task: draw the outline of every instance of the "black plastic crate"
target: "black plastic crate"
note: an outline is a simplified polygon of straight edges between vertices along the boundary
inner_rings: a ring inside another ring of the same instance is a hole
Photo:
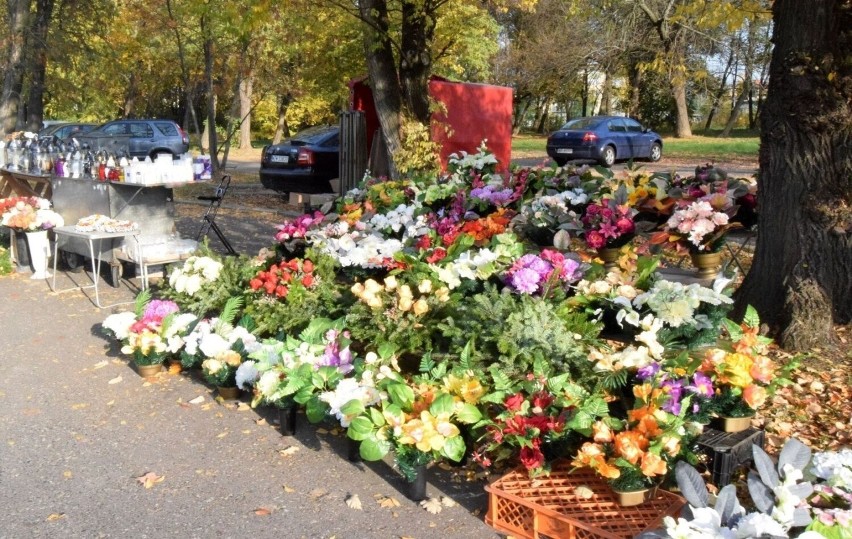
[[[765,431],[751,427],[740,432],[730,433],[707,428],[697,442],[699,450],[706,455],[708,469],[711,473],[714,484],[720,488],[730,483],[733,473],[740,467],[751,463],[753,458],[752,446],[757,445],[763,449],[765,438]]]

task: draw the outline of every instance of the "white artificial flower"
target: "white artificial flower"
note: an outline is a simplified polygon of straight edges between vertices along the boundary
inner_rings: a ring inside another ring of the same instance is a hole
[[[755,512],[744,515],[737,523],[736,534],[736,539],[748,539],[767,536],[780,537],[787,537],[787,527],[783,526],[772,517],[763,513]]]
[[[211,358],[217,356],[221,353],[230,350],[231,343],[220,335],[216,333],[209,333],[201,337],[198,347],[205,357]]]
[[[277,390],[280,380],[280,373],[276,370],[269,370],[262,373],[254,386],[262,396],[267,399],[270,399]]]
[[[235,374],[237,387],[244,390],[249,389],[257,380],[259,376],[259,373],[256,366],[256,362],[249,360],[241,363]]]
[[[110,330],[118,340],[125,340],[128,336],[131,327],[136,321],[136,315],[132,312],[124,312],[110,315],[102,323],[103,328]]]

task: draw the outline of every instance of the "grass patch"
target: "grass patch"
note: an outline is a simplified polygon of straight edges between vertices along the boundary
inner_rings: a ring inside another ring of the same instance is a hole
[[[696,159],[708,161],[721,161],[729,159],[750,159],[757,160],[759,145],[759,137],[756,133],[744,132],[734,132],[734,136],[726,138],[718,138],[711,136],[694,136],[689,139],[679,139],[672,137],[663,137],[664,157],[676,159]],[[513,157],[531,156],[531,154],[542,155],[546,154],[546,136],[538,135],[519,135],[512,138],[512,153]]]

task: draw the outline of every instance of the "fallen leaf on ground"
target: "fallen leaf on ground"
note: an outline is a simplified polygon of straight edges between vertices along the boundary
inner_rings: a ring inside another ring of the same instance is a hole
[[[421,507],[422,507],[432,514],[437,514],[442,511],[443,507],[439,499],[432,497],[427,499],[420,502]]]
[[[295,492],[295,489],[284,484],[283,489],[286,493],[291,493]]]
[[[237,411],[248,411],[253,409],[248,404],[243,402],[239,402],[237,406]]]
[[[326,429],[321,427],[316,429],[316,433],[319,434],[327,434],[330,432]]]
[[[351,495],[345,499],[345,502],[348,507],[358,510],[362,510],[362,505],[359,496],[356,494]]]
[[[381,507],[387,508],[400,507],[400,502],[393,497],[389,497],[381,496],[377,501]]]
[[[108,365],[109,364],[108,361],[104,360],[97,363],[92,367],[95,369],[99,369]]]
[[[451,498],[446,496],[442,496],[441,499],[441,504],[446,507],[450,508],[455,506],[458,504]]]
[[[106,403],[107,406],[112,406],[115,402],[115,400],[112,400]]]
[[[279,453],[283,456],[290,456],[294,455],[298,450],[299,452],[299,447],[297,446],[289,446],[289,447],[279,450]]]
[[[271,514],[271,510],[264,508],[260,508],[256,509],[255,508],[254,513],[259,516],[267,516]]]
[[[73,410],[77,410],[85,408],[89,406],[89,404],[87,403],[79,403],[77,404],[73,404],[72,407]]]
[[[112,385],[115,384],[122,382],[122,376],[118,376],[108,381],[108,384]]]
[[[148,489],[152,488],[155,484],[163,482],[166,476],[159,476],[153,472],[149,472],[141,476],[134,478],[146,487],[144,488]]]
[[[170,364],[168,368],[168,373],[171,374],[179,374],[182,370],[182,366],[179,364]]]
[[[63,513],[53,513],[48,516],[46,520],[49,521],[55,521],[64,518],[66,515]]]
[[[321,488],[317,488],[309,492],[310,497],[316,500],[328,494],[327,490]]]
[[[220,439],[228,435],[228,432],[226,431],[217,435],[217,438],[221,438]]]
[[[200,404],[205,401],[205,397],[200,395],[195,398],[189,401],[188,400],[189,404]]]
[[[69,479],[73,477],[73,473],[69,470],[65,470],[67,471],[63,472],[63,477],[67,479]]]
[[[268,424],[266,420],[264,418],[260,418],[254,421],[258,425],[266,425]]]

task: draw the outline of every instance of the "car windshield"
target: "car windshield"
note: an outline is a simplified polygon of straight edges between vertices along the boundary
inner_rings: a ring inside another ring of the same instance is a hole
[[[561,129],[564,130],[581,130],[588,129],[596,127],[601,120],[598,118],[586,117],[572,120],[563,125]]]

